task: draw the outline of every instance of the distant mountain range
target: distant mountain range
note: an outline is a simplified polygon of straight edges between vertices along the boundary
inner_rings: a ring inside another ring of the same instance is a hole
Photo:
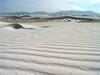
[[[60,11],[55,13],[58,14],[62,14],[75,15],[100,15],[100,14],[92,11],[79,11],[75,10],[71,10],[69,11]]]
[[[68,11],[60,11],[52,13],[42,11],[38,12],[20,12],[8,13],[0,13],[0,15],[26,15],[39,14],[58,14],[63,15],[61,14],[74,15],[100,15],[100,13],[98,13],[91,11],[82,11],[74,10],[70,10]]]

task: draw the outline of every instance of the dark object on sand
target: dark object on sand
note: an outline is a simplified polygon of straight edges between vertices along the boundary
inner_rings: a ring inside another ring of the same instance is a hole
[[[47,28],[51,26],[49,26],[42,26],[42,28]]]
[[[7,26],[9,26],[15,29],[20,29],[25,28],[21,25],[16,23],[17,24],[11,24]]]

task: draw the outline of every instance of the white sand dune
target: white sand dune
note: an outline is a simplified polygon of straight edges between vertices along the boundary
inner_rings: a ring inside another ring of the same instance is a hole
[[[27,24],[20,24],[23,26],[27,28],[36,28],[32,30],[30,29],[9,30],[5,27],[10,24],[8,23],[0,22],[0,75],[100,75],[100,27],[99,23],[72,23],[54,22],[50,22]]]

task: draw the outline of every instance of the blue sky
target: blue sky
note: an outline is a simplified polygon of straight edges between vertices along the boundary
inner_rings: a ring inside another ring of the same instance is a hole
[[[100,0],[0,0],[0,12],[27,12],[42,11],[53,12],[57,11],[68,10],[90,10],[95,11],[100,13],[100,7],[99,9],[100,5]]]

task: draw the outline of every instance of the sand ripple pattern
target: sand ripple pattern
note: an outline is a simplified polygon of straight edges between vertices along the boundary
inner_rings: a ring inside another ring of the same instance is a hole
[[[100,26],[99,24],[93,25],[95,24],[79,24],[74,26],[73,24],[69,25],[64,24],[66,23],[61,23],[61,25],[53,23],[41,23],[37,24],[38,27],[45,24],[48,26],[50,26],[49,28],[30,30],[20,30],[16,31],[12,30],[8,30],[4,28],[0,28],[0,71],[0,75],[100,75],[100,36],[98,32],[100,32]],[[51,24],[53,25],[48,25]]]

